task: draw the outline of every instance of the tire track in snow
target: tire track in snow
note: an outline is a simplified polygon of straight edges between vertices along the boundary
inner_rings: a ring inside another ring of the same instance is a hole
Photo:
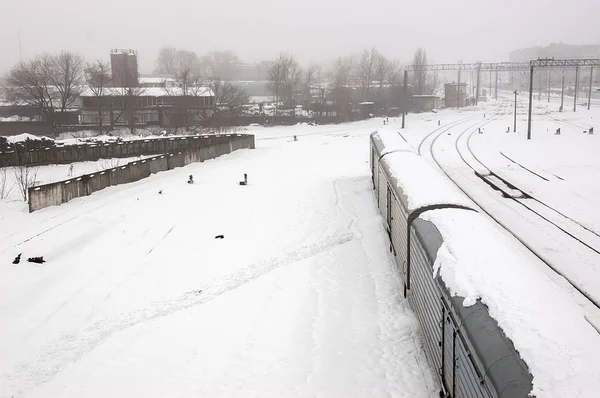
[[[297,250],[275,258],[252,264],[222,279],[218,282],[194,292],[188,292],[178,299],[160,302],[150,307],[98,321],[77,333],[67,334],[55,341],[51,342],[41,349],[41,355],[15,367],[12,373],[0,375],[1,384],[6,390],[9,386],[19,389],[18,394],[22,394],[34,387],[45,383],[53,379],[58,373],[71,364],[80,360],[88,353],[101,345],[114,334],[139,324],[170,315],[189,308],[206,303],[226,293],[253,281],[266,274],[283,266],[307,259],[353,240],[355,235],[349,233],[340,233],[327,236],[315,243],[304,246]]]

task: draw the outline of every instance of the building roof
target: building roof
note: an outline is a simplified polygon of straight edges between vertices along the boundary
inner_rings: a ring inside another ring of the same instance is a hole
[[[162,87],[139,87],[136,96],[147,97],[181,96],[183,95],[182,90],[177,87],[166,88]],[[188,96],[207,97],[214,97],[214,94],[209,87],[197,87],[188,91]],[[107,87],[104,96],[122,96],[122,88],[116,87]],[[86,87],[81,94],[82,97],[95,97],[94,93],[86,85]]]
[[[172,77],[150,76],[141,76],[137,79],[141,85],[146,84],[161,84],[165,82],[172,82],[176,80]]]

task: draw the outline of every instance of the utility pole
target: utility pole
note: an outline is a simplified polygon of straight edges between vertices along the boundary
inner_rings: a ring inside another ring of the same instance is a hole
[[[564,72],[563,70],[562,82],[561,99],[561,104],[560,109],[561,113],[563,110],[564,102],[564,98],[565,80]]]
[[[405,127],[405,119],[407,111],[408,105],[408,93],[407,89],[408,71],[404,70],[403,94],[404,100],[403,102],[404,104],[402,116],[402,127],[400,128],[404,129]]]
[[[574,112],[576,112],[577,104],[577,99],[579,87],[579,66],[577,66],[576,69],[575,83],[574,98],[574,109],[573,107]]]
[[[592,82],[593,84],[593,72],[594,68],[592,66],[590,69],[590,81],[588,95],[588,100],[587,109],[590,110],[591,104]]]
[[[541,84],[542,80],[541,77],[541,73],[538,72],[538,101],[541,101],[541,89],[542,91]]]
[[[496,70],[495,77],[495,92],[494,96],[497,101],[498,95],[498,70]]]
[[[461,77],[460,68],[458,71],[458,78],[457,95],[457,108],[460,109],[460,86],[461,82],[460,77]]]
[[[477,82],[476,80],[477,87],[476,94],[475,92],[475,97],[476,105],[478,105],[480,92],[480,75],[481,67],[482,66],[478,65],[477,70]]]
[[[527,140],[531,139],[531,130],[532,106],[533,92],[533,88],[534,68],[533,63],[530,63],[530,77],[529,98],[529,102],[528,119],[528,123]]]
[[[550,69],[548,69],[547,72],[547,101],[549,104],[550,100],[551,85],[550,82]]]
[[[514,104],[514,126],[513,131],[516,132],[517,132],[517,95],[518,93],[516,89],[514,92],[515,97]]]
[[[492,93],[492,72],[490,69],[489,74],[489,96],[491,99]]]

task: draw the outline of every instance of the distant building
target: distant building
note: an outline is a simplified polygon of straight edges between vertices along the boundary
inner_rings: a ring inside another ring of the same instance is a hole
[[[143,88],[157,88],[164,87],[168,85],[172,85],[176,80],[170,75],[152,75],[150,76],[141,76],[138,78],[139,86]]]
[[[460,83],[460,84],[452,82],[453,83],[446,83],[444,86],[444,105],[446,108],[459,106],[463,107],[467,105],[467,83]]]
[[[156,125],[164,127],[185,127],[202,125],[206,117],[210,117],[214,110],[214,93],[207,87],[194,87],[191,94],[185,95],[178,89],[174,87],[149,87],[131,90],[127,88],[114,88],[108,91],[106,95],[96,96],[89,90],[84,91],[81,96],[80,123],[92,125]]]
[[[412,108],[417,111],[430,111],[436,109],[440,107],[440,97],[433,95],[412,95]]]
[[[231,81],[244,81],[248,82],[253,81],[267,81],[267,65],[260,63],[224,63],[211,66],[211,73],[213,77],[218,77],[224,80]]]
[[[116,87],[138,87],[138,71],[137,52],[133,50],[127,50],[113,49],[110,54],[111,66],[112,85]]]

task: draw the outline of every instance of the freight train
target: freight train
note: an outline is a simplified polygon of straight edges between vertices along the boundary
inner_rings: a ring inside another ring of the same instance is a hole
[[[465,239],[465,230],[477,226],[476,234],[484,237],[498,234],[497,227],[478,212],[477,206],[431,164],[423,158],[396,132],[386,130],[372,133],[370,137],[370,166],[375,197],[390,243],[390,249],[396,264],[395,274],[402,294],[406,297],[416,315],[421,326],[426,355],[440,385],[440,396],[473,398],[486,397],[529,397],[532,390],[532,376],[527,365],[520,356],[514,345],[491,315],[487,306],[478,299],[465,304],[465,297],[453,294],[440,274],[436,261],[441,254],[441,247],[453,239]],[[485,250],[486,245],[496,242],[484,242],[474,237],[458,243],[472,251]],[[460,253],[453,253],[453,260],[460,266],[462,259]]]

